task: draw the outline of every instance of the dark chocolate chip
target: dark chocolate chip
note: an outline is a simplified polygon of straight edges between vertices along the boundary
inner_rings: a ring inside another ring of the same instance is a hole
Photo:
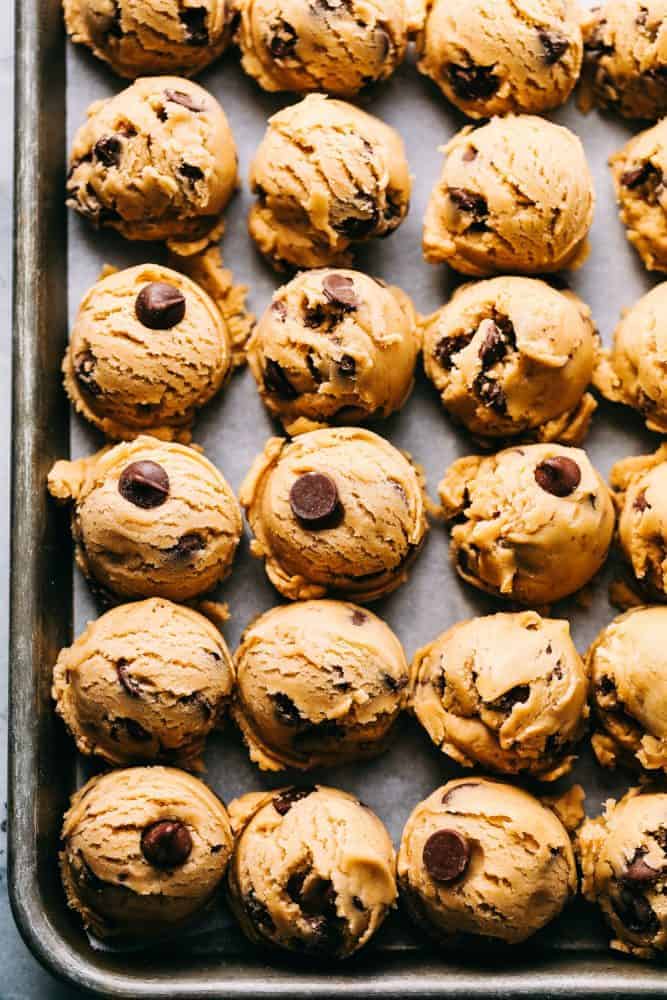
[[[614,681],[607,675],[603,675],[597,687],[598,691],[604,696],[608,696],[615,693],[616,689]]]
[[[162,466],[150,460],[144,460],[132,463],[124,469],[119,479],[118,490],[124,499],[138,507],[145,509],[150,509],[158,507],[165,503],[169,495],[170,485],[168,475]]]
[[[341,376],[348,378],[353,378],[356,373],[356,361],[350,354],[343,355],[338,364],[338,369]]]
[[[205,110],[206,104],[192,95],[178,90],[168,89],[164,91],[164,97],[166,101],[177,104],[195,113],[199,113]]]
[[[355,201],[362,214],[349,216],[337,223],[334,227],[340,234],[351,240],[362,240],[374,233],[380,220],[380,216],[377,206],[372,198],[360,192]]]
[[[501,360],[507,354],[507,343],[500,329],[492,320],[487,320],[484,325],[485,334],[484,339],[479,349],[478,354],[484,369],[492,367]]]
[[[657,916],[647,899],[640,893],[634,891],[626,886],[622,886],[617,894],[611,897],[612,906],[621,922],[633,933],[653,935],[658,931],[660,925]]]
[[[346,311],[353,311],[359,306],[359,300],[355,288],[353,279],[348,276],[336,273],[333,273],[326,276],[323,282],[323,288],[325,296],[330,302]]]
[[[558,62],[569,48],[569,42],[566,36],[557,31],[551,31],[541,30],[538,32],[540,41],[544,50],[544,60],[546,64],[550,66]]]
[[[505,394],[502,388],[498,382],[490,378],[481,372],[475,379],[473,383],[473,390],[483,404],[487,407],[500,415],[505,415],[507,412],[507,403]]]
[[[293,55],[297,44],[298,38],[297,33],[293,27],[285,21],[281,21],[269,43],[269,48],[273,56],[277,59],[284,59]]]
[[[147,742],[152,739],[151,734],[139,723],[135,720],[130,718],[124,718],[126,719],[119,720],[124,726],[130,738],[138,742]]]
[[[544,491],[561,498],[571,495],[579,485],[581,480],[581,470],[576,462],[566,456],[555,456],[544,461],[536,467],[534,475],[536,482]]]
[[[195,182],[200,181],[204,179],[204,173],[200,167],[195,165],[184,162],[179,166],[179,173],[194,183]]]
[[[275,931],[275,924],[265,903],[257,898],[254,889],[251,889],[246,896],[244,902],[246,912],[252,923],[257,927],[262,928],[269,932]]]
[[[272,303],[271,310],[277,314],[281,320],[285,320],[287,313],[287,307],[285,302],[281,300],[276,300]]]
[[[323,382],[323,377],[315,361],[315,357],[312,351],[309,351],[306,357],[306,363],[310,374],[314,382],[318,385]]]
[[[472,215],[476,221],[481,221],[488,216],[488,205],[486,200],[483,196],[476,192],[461,188],[450,188],[448,193],[451,200],[461,212],[464,212]]]
[[[181,537],[175,546],[168,550],[175,558],[188,559],[197,552],[203,550],[206,546],[206,540],[198,533],[192,532],[186,534]]]
[[[388,690],[395,693],[406,687],[408,683],[408,679],[405,675],[398,678],[395,678],[391,675],[387,673],[383,673],[383,681]]]
[[[274,393],[280,398],[287,401],[297,398],[298,393],[291,384],[288,378],[280,364],[272,359],[268,358],[265,363],[264,378],[264,385],[267,391]]]
[[[178,820],[162,820],[146,827],[143,831],[141,839],[141,849],[146,860],[153,866],[159,868],[173,868],[183,865],[187,860],[193,848],[191,835],[186,825]]]
[[[279,815],[284,816],[288,813],[293,805],[312,794],[317,789],[313,786],[300,787],[293,787],[286,789],[273,798],[273,805]]]
[[[300,902],[303,886],[308,874],[308,870],[301,870],[291,874],[286,884],[286,893],[293,902],[298,903]]]
[[[366,622],[368,617],[366,613],[358,609],[355,609],[352,614],[352,623],[356,626],[362,626]]]
[[[626,187],[630,189],[635,189],[648,181],[653,175],[659,173],[652,163],[647,161],[624,172],[621,177],[621,183]]]
[[[511,711],[514,705],[526,702],[530,695],[530,686],[526,684],[515,686],[493,702],[488,703],[487,707],[492,710],[505,713]]]
[[[303,524],[309,527],[316,527],[324,525],[339,510],[339,497],[336,484],[330,476],[324,473],[313,472],[300,475],[292,485],[289,496],[290,506],[295,517]]]
[[[88,348],[81,354],[76,357],[74,361],[74,372],[77,380],[81,388],[91,396],[96,397],[101,394],[101,390],[95,379],[95,372],[97,360],[92,351]]]
[[[97,160],[107,167],[114,167],[119,165],[122,151],[122,144],[119,138],[113,135],[108,135],[100,138],[96,143],[94,147],[94,155]]]
[[[207,45],[209,41],[209,34],[207,26],[207,9],[204,7],[191,7],[183,10],[179,13],[180,20],[184,27],[186,32],[186,40],[189,45],[196,47],[202,47]]]
[[[634,501],[632,508],[640,512],[643,512],[651,507],[646,497],[646,490],[644,489],[639,492]]]
[[[623,874],[623,879],[624,883],[631,883],[634,885],[649,884],[655,881],[661,876],[662,872],[648,865],[645,861],[643,855],[644,849],[640,848],[636,853],[634,859]]]
[[[454,64],[450,64],[446,69],[452,88],[457,96],[462,100],[471,101],[488,99],[496,92],[500,84],[500,79],[493,72],[495,66],[480,66],[476,65],[466,66]]]
[[[447,370],[451,370],[453,363],[453,356],[466,348],[470,343],[474,336],[474,332],[470,332],[442,338],[437,344],[434,350],[434,357],[441,366]]]
[[[278,721],[284,725],[293,727],[301,724],[303,720],[301,715],[297,707],[291,698],[286,694],[282,692],[278,692],[270,696],[274,706],[274,713]]]
[[[426,842],[423,851],[423,863],[430,876],[436,881],[448,883],[458,879],[466,870],[470,860],[470,846],[468,840],[456,830],[450,829],[442,829],[431,835]]]
[[[133,678],[128,669],[129,664],[127,660],[123,659],[119,659],[116,663],[116,671],[119,682],[129,696],[138,699],[141,695],[141,688],[137,681]]]
[[[164,330],[171,329],[183,320],[186,310],[186,299],[182,292],[172,284],[161,282],[153,282],[146,285],[137,296],[135,307],[135,311],[137,318],[142,325],[152,330]]]

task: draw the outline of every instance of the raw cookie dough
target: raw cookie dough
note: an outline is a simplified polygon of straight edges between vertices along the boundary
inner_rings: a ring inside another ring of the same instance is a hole
[[[89,625],[73,644],[61,651],[54,669],[52,693],[57,711],[71,732],[81,753],[98,755],[114,766],[140,761],[165,761],[197,768],[207,735],[222,722],[234,686],[234,668],[226,645],[218,629],[199,612],[159,598],[117,606]]]
[[[593,104],[616,111],[625,117],[656,120],[667,114],[667,1],[661,0],[608,0],[603,6],[591,11],[584,24],[585,60],[580,104],[588,111]]]
[[[394,129],[351,104],[312,94],[299,103],[285,108],[270,119],[268,129],[251,167],[250,183],[257,200],[250,212],[249,232],[261,252],[279,269],[349,265],[352,259],[351,247],[372,237],[386,237],[400,225],[408,211],[412,182],[402,140]]]
[[[272,437],[254,464],[241,487],[240,499],[255,537],[250,549],[257,558],[264,558],[268,578],[282,595],[293,600],[319,598],[329,594],[366,602],[382,597],[398,588],[407,578],[408,570],[422,546],[427,529],[423,487],[419,474],[407,457],[382,438],[366,430],[351,428],[316,430],[290,441]]]
[[[461,578],[484,591],[530,605],[546,605],[578,591],[597,573],[606,558],[614,530],[614,510],[607,487],[582,450],[550,444],[537,444],[507,449],[492,456],[468,456],[453,462],[440,485],[439,492],[446,520],[451,523],[451,557]]]
[[[435,386],[448,413],[477,437],[493,445],[495,439],[519,436],[546,441],[556,440],[578,445],[585,436],[597,403],[586,390],[591,381],[599,343],[589,309],[572,293],[558,291],[542,281],[523,277],[501,277],[460,286],[448,303],[422,323],[425,372]]]
[[[143,432],[166,439],[188,440],[196,411],[218,392],[233,367],[232,334],[225,318],[207,293],[190,279],[166,267],[148,264],[113,273],[95,284],[82,300],[63,365],[65,388],[77,411],[112,439],[130,439]]]
[[[460,764],[507,774],[525,773],[546,781],[553,781],[572,770],[574,745],[583,735],[588,687],[583,663],[571,639],[568,621],[546,619],[531,611],[514,614],[496,614],[459,623],[417,652],[411,667],[410,702],[413,711],[437,747]]]
[[[151,0],[64,0],[66,27],[74,42],[86,45],[99,58],[110,64],[115,72],[130,79],[145,75],[169,73],[192,75],[202,70],[221,55],[229,41],[233,9],[230,0],[160,0],[159,4]]]
[[[376,616],[349,603],[321,600],[281,606],[268,611],[246,629],[235,658],[238,683],[232,712],[248,746],[252,760],[264,770],[281,770],[288,766],[304,770],[319,766],[329,766],[377,755],[387,747],[397,717],[404,704],[409,671],[400,642],[388,626]]]
[[[224,875],[232,848],[232,833],[228,814],[222,802],[198,779],[178,769],[162,767],[140,767],[114,771],[93,778],[74,795],[63,823],[60,870],[69,906],[79,914],[87,928],[100,938],[124,937],[142,940],[175,929],[190,920],[212,900]]]
[[[76,132],[70,158],[70,170],[67,185],[67,205],[91,221],[97,227],[111,227],[130,240],[195,240],[204,237],[219,225],[222,213],[237,186],[237,158],[234,140],[221,106],[212,95],[191,81],[176,77],[141,78],[119,94],[90,105],[87,122]]]
[[[667,446],[663,445],[652,455],[630,457],[615,464],[610,472],[610,484],[619,510],[618,535],[621,548],[643,595],[653,601],[667,602]]]
[[[231,804],[230,813],[236,836],[235,847],[228,874],[230,905],[245,935],[254,943],[322,958],[345,959],[363,947],[377,931],[396,899],[395,856],[390,837],[379,818],[350,794],[331,788],[316,786],[245,795]]]
[[[616,194],[620,209],[620,217],[625,227],[628,240],[634,246],[648,270],[667,272],[667,118],[653,127],[633,137],[610,161]]]
[[[593,183],[581,142],[575,134],[563,127],[533,115],[498,117],[477,128],[465,127],[443,149],[446,158],[442,175],[431,196],[424,222],[423,248],[426,259],[433,263],[445,262],[461,273],[479,277],[506,272],[537,274],[578,267],[588,254],[587,234],[592,223],[595,199]]]
[[[649,430],[667,435],[667,386],[663,369],[667,358],[667,329],[664,324],[667,313],[667,281],[647,292],[631,309],[626,311],[615,332],[612,351],[604,349],[600,352],[593,378],[595,387],[609,400],[633,407],[641,413]]]
[[[591,741],[600,765],[611,767],[621,764],[667,773],[667,607],[638,607],[617,618],[600,633],[588,653],[587,662],[591,683],[592,702],[598,729]]]
[[[398,876],[401,896],[418,926],[442,945],[454,948],[469,942],[478,944],[489,939],[506,944],[520,944],[556,917],[576,891],[577,879],[574,857],[568,833],[554,812],[520,788],[481,778],[452,780],[418,805],[410,817],[403,833],[398,861]]]
[[[387,287],[363,273],[346,270],[305,271],[275,294],[273,301],[258,324],[248,345],[248,360],[264,402],[291,436],[330,423],[353,424],[371,417],[386,417],[402,407],[413,387],[415,366],[420,343],[414,308],[408,297],[397,288]]]
[[[631,789],[618,803],[611,799],[607,801],[604,815],[585,823],[578,835],[577,847],[583,873],[582,892],[586,900],[599,905],[614,936],[610,944],[613,949],[644,959],[656,958],[667,949],[667,793]]]
[[[229,574],[243,527],[238,501],[221,473],[196,449],[143,436],[130,443],[120,444],[83,459],[57,462],[49,474],[48,489],[57,500],[73,502],[72,528],[78,564],[85,575],[102,589],[102,596],[109,594],[122,599],[157,596],[175,600],[187,600],[208,591]]]
[[[419,69],[435,81],[447,98],[471,118],[484,118],[511,112],[528,112],[539,113],[556,108],[565,102],[576,84],[582,63],[583,49],[580,8],[576,0],[468,0],[464,3],[454,3],[450,0],[427,0],[427,19],[418,43],[420,54]]]

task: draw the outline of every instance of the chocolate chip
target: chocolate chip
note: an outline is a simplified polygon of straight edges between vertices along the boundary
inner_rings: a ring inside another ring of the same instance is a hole
[[[201,535],[195,532],[185,534],[181,537],[175,546],[168,550],[170,554],[177,558],[186,559],[190,558],[195,553],[200,551],[206,547],[206,541]]]
[[[203,112],[206,106],[204,102],[185,92],[172,89],[168,89],[163,92],[165,100],[183,107],[190,111],[197,113]]]
[[[474,332],[470,332],[442,338],[437,344],[433,352],[434,357],[443,368],[450,370],[453,366],[453,356],[463,350],[469,345],[474,336]]]
[[[467,146],[462,155],[462,160],[465,162],[470,162],[474,161],[477,157],[478,153],[474,146]]]
[[[182,292],[172,284],[161,282],[153,282],[146,285],[137,296],[135,307],[136,316],[140,323],[147,328],[155,330],[164,330],[171,329],[183,320],[186,310],[186,299]]]
[[[656,880],[661,876],[662,872],[648,865],[645,861],[643,855],[645,852],[643,848],[637,850],[633,860],[626,870],[623,875],[623,881],[627,883],[638,884],[644,884],[651,883]]]
[[[632,933],[655,935],[659,928],[659,921],[649,902],[643,895],[623,885],[617,895],[611,897],[612,907],[621,921]]]
[[[179,166],[179,173],[194,183],[195,182],[200,181],[204,179],[204,173],[200,167],[195,165],[184,162]]]
[[[385,673],[383,675],[383,682],[389,691],[395,693],[406,687],[408,683],[408,679],[405,675],[395,679],[392,675]]]
[[[373,234],[379,224],[380,216],[377,205],[372,197],[362,192],[358,192],[354,204],[360,214],[348,216],[334,225],[336,231],[351,240],[362,240]]]
[[[130,718],[126,718],[118,721],[122,723],[131,739],[135,740],[137,742],[147,742],[152,739],[151,734],[139,723],[135,720]]]
[[[466,838],[457,831],[452,829],[444,829],[436,832],[429,837],[423,849],[423,862],[426,869],[434,880],[447,883],[456,880],[466,871],[470,860],[470,845]]]
[[[488,99],[496,92],[500,84],[500,80],[493,72],[494,66],[484,66],[474,65],[466,66],[454,64],[450,64],[446,69],[452,88],[457,96],[463,100],[470,101]]]
[[[648,181],[653,175],[659,173],[654,165],[648,161],[624,172],[621,177],[621,183],[626,187],[630,189],[635,189]]]
[[[313,472],[300,475],[292,485],[289,496],[290,506],[295,517],[303,524],[309,527],[323,526],[336,512],[339,508],[339,497],[336,484],[330,476],[324,473]]]
[[[271,932],[275,931],[275,924],[265,903],[257,898],[254,888],[249,890],[244,901],[246,912],[252,923],[256,926]]]
[[[269,44],[269,48],[273,56],[277,59],[282,59],[287,58],[293,55],[295,50],[298,38],[297,33],[291,25],[281,20]]]
[[[566,36],[557,31],[552,31],[540,30],[538,33],[540,41],[544,50],[544,60],[547,65],[553,65],[560,60],[567,50],[569,46],[569,42]]]
[[[281,300],[276,300],[272,303],[271,310],[277,314],[281,320],[285,320],[287,313],[287,307],[285,302]]]
[[[473,222],[469,228],[479,230],[486,228],[486,220],[488,216],[488,204],[485,198],[481,195],[475,192],[460,188],[450,188],[448,192],[450,199],[460,212],[468,214],[473,217]]]
[[[356,361],[350,354],[343,355],[338,364],[338,369],[341,376],[348,378],[353,378],[356,373]]]
[[[302,870],[291,874],[286,884],[286,893],[293,902],[294,902],[299,904],[304,883],[308,875],[308,870]]]
[[[88,348],[81,354],[76,357],[74,361],[74,370],[75,376],[81,388],[91,396],[96,397],[101,394],[101,390],[94,376],[97,360],[92,351]]]
[[[505,415],[507,412],[507,403],[505,394],[502,388],[498,382],[490,378],[481,372],[475,379],[473,383],[473,390],[483,404],[487,407],[500,415]]]
[[[116,663],[116,671],[119,682],[129,696],[138,699],[141,695],[141,687],[128,671],[129,662],[124,659],[119,659]]]
[[[596,690],[605,697],[616,693],[616,689],[614,681],[607,675],[603,675]]]
[[[639,492],[634,501],[632,508],[640,512],[643,512],[648,509],[651,509],[651,506],[648,501],[646,497],[646,490],[644,489]]]
[[[159,868],[172,868],[183,865],[187,860],[192,850],[192,839],[188,829],[185,824],[177,820],[162,820],[146,827],[143,831],[141,839],[141,849],[146,860],[153,866]]]
[[[143,509],[152,509],[160,506],[165,503],[169,495],[170,485],[168,475],[162,466],[150,460],[144,460],[132,463],[124,469],[119,479],[118,490],[123,498],[134,505]]]
[[[579,485],[581,480],[581,470],[576,462],[566,456],[557,456],[545,460],[536,467],[534,475],[536,482],[544,491],[561,498],[571,495]]]
[[[94,155],[97,160],[107,167],[119,166],[122,149],[122,144],[118,137],[113,135],[108,135],[100,138],[96,143],[94,147]]]
[[[195,47],[199,47],[206,46],[209,41],[209,34],[207,26],[207,9],[204,7],[192,7],[181,11],[179,15],[180,20],[186,31],[186,39],[188,44]]]
[[[333,304],[340,307],[346,311],[353,311],[359,306],[359,300],[355,288],[353,279],[348,276],[340,274],[334,273],[326,276],[323,282],[323,288],[326,298]]]
[[[367,621],[368,617],[366,613],[358,609],[355,609],[352,614],[352,623],[356,626],[362,626]]]
[[[488,320],[483,323],[484,331],[484,339],[478,351],[478,355],[482,363],[483,368],[487,369],[499,362],[507,354],[507,343],[499,327],[492,320]]]
[[[278,721],[284,725],[293,727],[300,725],[303,720],[301,715],[297,707],[291,698],[286,694],[282,692],[278,692],[269,696],[274,704],[274,713]]]
[[[505,713],[511,711],[514,705],[526,702],[530,695],[530,687],[527,683],[522,685],[517,685],[508,691],[503,695],[491,703],[487,703],[487,707],[492,710]]]
[[[315,361],[315,357],[312,351],[309,351],[306,357],[306,363],[310,374],[314,382],[318,385],[322,383],[324,379]]]
[[[301,801],[317,790],[314,786],[300,787],[302,788],[293,787],[286,789],[273,798],[273,805],[275,809],[281,816],[285,816],[290,810],[295,803]]]
[[[267,391],[274,393],[280,398],[287,401],[297,398],[298,393],[291,384],[288,378],[280,364],[272,359],[268,358],[265,363],[264,378],[264,385]]]

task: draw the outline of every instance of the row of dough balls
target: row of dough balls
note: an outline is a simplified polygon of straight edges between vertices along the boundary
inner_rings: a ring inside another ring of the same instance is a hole
[[[364,87],[389,78],[404,59],[411,40],[415,38],[421,72],[433,79],[450,101],[473,119],[511,112],[543,112],[561,106],[571,94],[584,67],[583,106],[593,102],[632,118],[656,119],[667,113],[667,11],[663,0],[610,0],[600,9],[584,15],[576,0],[538,0],[518,4],[509,0],[467,0],[466,4],[442,0],[249,0],[205,0],[187,5],[171,0],[156,5],[146,0],[64,0],[66,26],[74,41],[87,46],[124,78],[166,73],[192,75],[214,62],[233,41],[240,47],[243,67],[266,91],[324,92],[350,98]]]
[[[69,904],[97,937],[144,941],[179,929],[211,905],[226,877],[227,899],[243,933],[255,944],[307,958],[347,958],[369,942],[400,897],[408,916],[437,945],[451,950],[470,943],[487,951],[522,943],[558,916],[578,890],[575,850],[567,828],[582,819],[582,791],[574,788],[566,800],[550,805],[515,787],[481,778],[452,780],[416,806],[404,829],[398,859],[382,820],[350,794],[320,785],[248,794],[225,806],[202,781],[174,768],[152,767],[121,770],[93,778],[74,796],[62,830],[61,873]],[[583,823],[574,843],[583,871],[582,893],[599,904],[613,934],[612,947],[647,959],[665,950],[667,939],[665,793],[633,790],[619,802],[608,801],[604,816]]]
[[[584,663],[575,648],[566,621],[547,619],[532,611],[496,614],[459,623],[417,652],[409,668],[400,641],[380,618],[354,604],[328,600],[297,602],[268,610],[247,628],[233,660],[215,623],[199,611],[158,598],[117,606],[95,621],[58,657],[53,676],[53,695],[57,709],[84,755],[95,755],[115,766],[133,763],[170,763],[197,770],[208,734],[222,725],[229,707],[255,764],[267,772],[294,768],[304,771],[377,756],[389,746],[400,711],[407,708],[415,715],[437,747],[457,763],[506,775],[524,774],[550,782],[571,771],[576,745],[587,728],[589,694],[595,722],[592,745],[602,766],[620,765],[660,776],[667,771],[667,607],[637,607],[616,619],[595,640]]]
[[[220,235],[222,214],[238,184],[238,160],[234,140],[222,108],[213,96],[189,80],[172,77],[141,78],[120,94],[93,104],[73,143],[67,187],[67,204],[97,226],[114,228],[129,240],[167,240],[172,250],[187,260]],[[479,277],[500,273],[541,274],[578,266],[586,258],[595,200],[592,179],[580,140],[568,129],[533,115],[498,117],[474,129],[465,127],[444,147],[445,165],[426,212],[423,241],[426,260],[446,263],[464,274]],[[314,94],[274,115],[251,166],[250,183],[257,200],[250,211],[249,232],[260,250],[278,269],[349,266],[355,244],[394,233],[408,213],[412,182],[402,140],[394,129],[353,105]],[[611,161],[621,215],[629,237],[648,268],[667,270],[667,211],[663,178],[667,173],[667,119],[632,139]]]

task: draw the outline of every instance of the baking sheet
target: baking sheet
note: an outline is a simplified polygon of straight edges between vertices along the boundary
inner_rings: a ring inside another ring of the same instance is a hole
[[[406,289],[420,312],[427,313],[442,305],[460,279],[444,266],[426,265],[421,254],[422,219],[431,190],[442,169],[441,147],[465,122],[430,81],[418,74],[411,58],[390,81],[361,96],[359,104],[397,128],[405,141],[415,182],[410,215],[393,237],[362,248],[355,266]],[[385,821],[397,846],[405,820],[418,801],[461,770],[436,750],[414,721],[405,717],[395,745],[377,761],[317,771],[308,775],[265,775],[252,765],[234,727],[210,740],[205,779],[225,801],[247,791],[313,780],[343,788],[360,796]],[[622,309],[631,305],[656,282],[642,268],[619,223],[606,159],[639,128],[596,113],[582,117],[573,103],[548,117],[573,129],[582,138],[595,180],[597,204],[589,258],[581,270],[566,276],[571,286],[591,307],[604,341],[608,344]],[[227,211],[223,255],[236,280],[249,286],[248,305],[259,317],[281,281],[256,252],[245,228],[251,197],[247,183],[250,161],[265,131],[267,116],[297,99],[289,95],[266,95],[241,70],[233,53],[199,79],[222,102],[238,144],[243,185]],[[448,560],[448,534],[435,523],[407,584],[372,608],[388,622],[403,642],[407,656],[458,620],[503,609],[501,603],[476,592],[459,581]],[[250,372],[244,369],[200,416],[193,437],[236,489],[268,437],[281,431],[264,410]],[[431,497],[446,467],[457,457],[476,450],[465,434],[451,426],[420,366],[414,394],[402,412],[371,427],[410,454],[425,470]],[[68,224],[69,311],[72,322],[80,300],[106,263],[120,267],[164,258],[163,247],[127,243],[113,233],[96,233],[71,213]],[[257,615],[282,600],[265,579],[262,563],[249,556],[247,528],[231,577],[215,594],[230,605],[231,619],[224,632],[233,651],[245,626]],[[602,403],[585,446],[604,477],[617,459],[654,450],[658,442],[630,410]],[[92,100],[118,92],[123,84],[81,48],[68,45],[68,144]],[[579,900],[529,947],[532,955],[542,946],[548,951],[606,949],[607,936],[596,911]],[[575,642],[581,652],[616,613],[608,601],[608,582],[618,573],[615,557],[595,583],[590,608],[571,600],[554,606],[553,616],[570,618]],[[587,812],[595,814],[606,797],[622,794],[630,778],[599,768],[585,742],[573,774],[555,785],[541,785],[549,795],[579,780],[587,791]],[[243,953],[243,942],[222,904],[211,917],[190,932],[178,947],[200,955]],[[418,939],[396,913],[366,953],[419,948]],[[89,453],[104,444],[100,436],[73,415],[71,435],[72,456]],[[98,612],[78,571],[75,578],[75,634]],[[78,782],[93,772],[89,762],[79,762]],[[618,958],[619,971],[631,973],[633,964]]]

